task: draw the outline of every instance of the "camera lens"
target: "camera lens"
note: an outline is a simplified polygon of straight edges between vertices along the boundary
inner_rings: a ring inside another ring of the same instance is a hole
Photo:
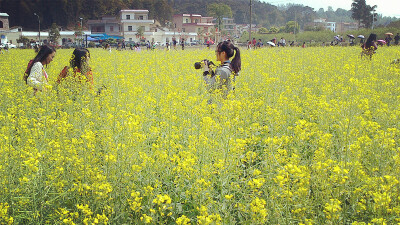
[[[200,62],[196,62],[194,65],[195,69],[200,69],[201,67],[201,63]]]

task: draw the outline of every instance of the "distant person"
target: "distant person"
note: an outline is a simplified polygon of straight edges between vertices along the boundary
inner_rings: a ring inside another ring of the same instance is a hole
[[[176,38],[173,38],[173,42],[172,40],[173,44],[174,51],[175,49],[176,51],[176,47],[177,43]]]
[[[170,46],[169,42],[166,42],[166,50],[169,51],[170,50]]]
[[[258,49],[259,48],[263,47],[263,43],[261,39],[260,38],[257,44]]]
[[[147,41],[146,44],[146,49],[149,50],[151,49],[151,45],[149,41]]]
[[[387,35],[386,39],[385,37],[386,45],[389,47],[392,40],[392,39],[391,35]]]
[[[27,85],[33,87],[35,94],[37,91],[41,91],[45,90],[46,83],[47,85],[48,83],[48,75],[45,70],[44,66],[50,64],[55,56],[56,50],[51,46],[47,45],[43,45],[34,59],[29,62],[26,70],[24,75],[24,79]]]
[[[306,48],[306,42],[303,42],[302,48]]]
[[[378,47],[377,48],[376,38],[377,40],[377,35],[373,33],[371,33],[366,42],[361,46],[362,48],[362,50],[361,57],[365,56],[369,56],[371,60],[373,55],[376,51]]]
[[[182,50],[184,50],[185,44],[185,39],[182,39],[181,42]]]
[[[246,43],[247,41],[247,49],[251,49],[251,41],[247,40]]]
[[[400,36],[398,32],[397,34],[394,38],[395,42],[394,41],[395,45],[399,45]]]
[[[137,52],[141,52],[141,48],[139,43],[138,42],[135,46],[135,51]]]
[[[279,42],[279,46],[285,47],[286,43],[286,40],[282,37]]]
[[[256,48],[256,42],[257,42],[255,38],[253,38],[252,43],[252,47],[255,48]]]
[[[90,53],[89,50],[84,48],[80,49],[76,48],[73,52],[70,60],[70,64],[69,66],[65,66],[64,68],[59,75],[57,80],[57,84],[60,84],[63,80],[69,76],[72,76],[81,82],[84,81],[88,84],[89,84],[89,88],[92,89],[93,85],[93,76],[91,68],[89,64],[90,57]]]

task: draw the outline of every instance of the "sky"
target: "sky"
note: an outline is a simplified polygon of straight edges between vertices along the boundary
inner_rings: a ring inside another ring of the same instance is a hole
[[[338,8],[349,10],[351,9],[352,0],[260,0],[260,1],[269,3],[273,5],[278,5],[290,3],[296,4],[300,4],[312,7],[316,11],[321,8],[324,8],[325,12],[327,10],[328,6],[332,6],[335,11]],[[382,14],[384,16],[388,16],[400,18],[400,0],[366,0],[367,4],[372,6],[377,4],[377,8],[376,10],[378,14]]]

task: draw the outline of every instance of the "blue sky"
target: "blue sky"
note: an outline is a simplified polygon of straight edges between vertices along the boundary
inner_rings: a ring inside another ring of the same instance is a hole
[[[259,0],[263,2],[267,2],[273,5],[277,5],[290,3],[301,4],[309,6],[314,8],[314,10],[318,10],[319,8],[323,8],[327,11],[328,6],[332,6],[335,11],[338,8],[342,8],[347,10],[351,9],[352,0]],[[395,16],[400,19],[400,0],[366,0],[368,5],[377,5],[377,11],[379,14],[383,14],[383,16]]]

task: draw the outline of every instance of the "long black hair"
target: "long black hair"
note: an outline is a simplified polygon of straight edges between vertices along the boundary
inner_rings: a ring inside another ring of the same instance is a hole
[[[27,81],[27,79],[30,73],[33,66],[36,62],[41,62],[45,61],[48,56],[54,52],[56,52],[55,48],[51,46],[47,45],[42,45],[44,46],[41,46],[39,51],[35,58],[29,63],[26,71],[24,75],[24,79],[26,83]]]
[[[217,51],[220,52],[225,52],[229,59],[230,58],[234,56],[234,57],[231,62],[231,67],[233,72],[236,74],[241,70],[241,63],[240,52],[239,48],[234,46],[231,41],[222,41],[224,42],[220,42],[217,46]]]
[[[72,56],[70,60],[70,65],[73,69],[76,68],[77,68],[82,71],[82,70],[89,69],[87,63],[87,58],[90,57],[90,53],[88,49],[84,48],[76,48],[73,52]]]
[[[367,49],[371,47],[372,46],[374,46],[374,42],[376,41],[377,37],[377,35],[373,33],[372,32],[365,43],[365,48]]]

